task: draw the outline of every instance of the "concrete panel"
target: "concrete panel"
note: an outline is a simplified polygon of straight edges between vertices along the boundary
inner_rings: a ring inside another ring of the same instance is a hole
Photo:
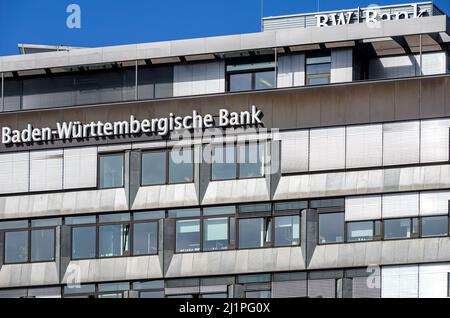
[[[55,285],[59,283],[59,277],[56,262],[43,262],[41,263],[34,263],[3,265],[0,270],[0,287],[10,287],[48,285]]]
[[[186,183],[188,184],[183,184],[161,185],[140,187],[133,202],[132,209],[138,210],[139,209],[146,209],[167,207],[190,206],[199,204],[198,194],[194,184],[192,183]]]
[[[270,200],[269,188],[268,187],[265,178],[254,178],[250,179],[231,180],[219,181],[215,181],[209,182],[207,189],[201,204],[216,204],[229,203],[242,202],[265,201]]]

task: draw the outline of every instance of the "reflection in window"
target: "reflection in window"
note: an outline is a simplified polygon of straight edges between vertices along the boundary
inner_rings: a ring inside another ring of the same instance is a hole
[[[171,150],[169,154],[169,184],[178,183],[184,183],[193,181],[193,153],[192,148],[182,147]]]
[[[231,145],[226,145],[214,146],[212,152],[212,180],[216,180],[235,179],[237,175],[236,156],[235,144]]]
[[[158,241],[157,238],[157,228],[158,224],[155,222],[147,222],[143,223],[138,223],[134,224],[133,231],[133,238],[134,236],[133,245],[133,255],[137,255],[156,254],[157,252]]]
[[[238,240],[239,248],[250,248],[263,247],[264,243],[264,218],[250,218],[248,219],[240,219],[239,222]]]
[[[114,224],[112,225],[101,225],[99,228],[99,257],[107,257],[127,255],[129,254],[129,224]]]
[[[434,236],[444,236],[448,235],[448,218],[447,214],[442,216],[436,216],[424,217],[422,218],[422,222],[421,233],[423,237]]]
[[[245,293],[245,297],[248,298],[270,298],[271,296],[271,292],[267,290],[263,291],[248,291]]]
[[[306,61],[306,85],[316,85],[327,84],[330,82],[331,64],[331,57],[329,54],[325,55],[312,54],[311,56],[307,56]]]
[[[203,248],[205,251],[212,250],[222,250],[228,248],[228,218],[209,218],[204,220],[204,230],[203,228],[204,234]]]
[[[28,231],[15,231],[11,232],[5,232],[5,263],[20,263],[28,261]]]
[[[268,60],[266,61],[260,62],[228,64],[226,68],[228,76],[228,89],[230,92],[254,90],[269,89],[276,87],[275,80],[275,64],[274,60]]]
[[[374,235],[373,230],[373,221],[365,221],[361,222],[349,222],[347,225],[347,240],[350,241],[361,241],[372,240]]]
[[[155,66],[145,66],[138,66],[138,99],[149,99],[170,97],[173,96],[173,65]]]
[[[55,239],[55,229],[42,229],[38,230],[31,230],[31,262],[45,261],[49,261],[54,260],[55,257],[54,253]]]
[[[300,219],[299,215],[292,215],[290,216],[285,216],[275,217],[275,229],[274,246],[285,246],[298,245],[300,241]]]
[[[406,218],[402,219],[384,219],[384,239],[406,238],[410,238],[417,230],[417,226],[413,226],[416,221],[412,222],[411,218]]]
[[[264,145],[259,143],[248,143],[250,144],[239,145],[239,178],[249,178],[260,177],[264,175],[264,166],[263,162],[264,154]]]
[[[197,219],[193,220],[176,220],[176,252],[191,252],[200,250],[200,220]]]
[[[344,241],[344,213],[341,212],[337,213],[319,213],[319,243],[335,243]]]
[[[100,155],[100,188],[114,188],[123,186],[123,154],[110,154],[106,155]]]
[[[142,185],[149,185],[166,184],[166,153],[165,149],[160,151],[154,151],[146,152],[142,154]]]
[[[72,259],[76,259],[93,258],[96,256],[96,226],[84,226],[82,227],[72,227]]]

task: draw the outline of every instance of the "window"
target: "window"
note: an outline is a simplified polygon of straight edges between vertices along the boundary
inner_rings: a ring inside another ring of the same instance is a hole
[[[142,185],[157,185],[166,184],[187,183],[193,181],[193,171],[194,167],[193,162],[193,149],[189,147],[180,147],[182,148],[173,149],[169,151],[163,150],[147,151],[142,154],[141,177],[141,181]]]
[[[247,219],[239,219],[239,237],[238,241],[239,245],[239,248],[252,248],[263,247],[265,238],[264,239],[265,233],[265,218],[251,218]]]
[[[448,224],[449,220],[447,215],[442,215],[444,216],[438,216],[422,217],[421,232],[421,236],[423,237],[436,236],[444,236],[448,235]]]
[[[245,294],[245,298],[270,298],[271,296],[271,292],[267,290],[263,290],[265,291],[247,291]]]
[[[268,61],[253,63],[238,63],[228,64],[226,68],[228,76],[228,91],[232,92],[253,90],[270,89],[276,87],[275,80],[276,73],[275,72],[275,60]]]
[[[211,180],[222,180],[240,178],[255,178],[264,176],[264,157],[265,145],[262,143],[244,143],[236,145],[222,145],[214,146],[212,149]]]
[[[200,220],[197,219],[193,220],[176,220],[176,252],[191,252],[200,250]]]
[[[275,222],[275,227],[274,246],[285,246],[298,245],[300,242],[300,215],[292,215],[290,216],[282,216],[274,218]]]
[[[121,152],[121,154],[108,154],[100,155],[100,188],[112,188],[123,187],[123,181],[124,169],[123,164],[124,160],[124,156]]]
[[[331,64],[331,55],[327,54],[328,55],[318,54],[312,54],[306,57],[306,85],[316,85],[327,84],[330,82]]]
[[[135,212],[131,218],[130,213],[102,214],[98,216],[66,217],[65,223],[71,226],[72,240],[71,238],[72,254],[72,259],[83,259],[99,257],[114,257],[134,255],[144,255],[157,254],[158,250],[158,224],[156,220],[165,217],[164,211],[153,211],[149,212]]]
[[[207,251],[212,250],[221,250],[228,249],[228,218],[208,218],[204,220],[204,233],[203,250]]]
[[[170,97],[173,96],[173,65],[155,66],[153,65],[149,66],[145,65],[141,66],[139,64],[138,69],[138,99],[150,99]]]
[[[5,263],[18,263],[35,262],[54,261],[55,257],[55,227],[61,224],[61,220],[57,218],[55,219],[43,219],[27,221],[16,221],[0,222],[0,231],[5,230],[4,257]]]
[[[414,236],[417,236],[418,232],[418,218],[404,218],[400,219],[386,219],[383,221],[384,225],[384,239],[410,238]]]
[[[338,213],[319,213],[319,243],[335,243],[344,242],[344,215],[343,211]]]
[[[351,242],[356,241],[363,241],[372,240],[374,235],[374,222],[372,221],[365,221],[363,222],[349,222],[347,225],[347,241]]]

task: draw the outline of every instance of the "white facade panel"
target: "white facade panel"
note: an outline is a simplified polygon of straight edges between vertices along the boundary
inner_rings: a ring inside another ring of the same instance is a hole
[[[277,84],[277,87],[282,88],[282,87],[303,86],[305,85],[305,54],[296,54],[292,55],[278,56]]]
[[[419,194],[416,192],[410,192],[412,193],[389,194],[383,195],[382,200],[382,218],[390,218],[411,217],[419,215]]]
[[[410,164],[419,162],[419,141],[420,121],[410,121],[412,122],[391,123],[383,125],[383,165],[389,165]]]
[[[381,219],[381,201],[382,203],[381,195],[368,195],[370,196],[347,197],[345,199],[345,221],[370,220]]]
[[[192,64],[178,65],[174,65],[174,96],[181,96],[196,95],[225,92],[225,65],[223,61],[217,62],[195,63]]]
[[[347,82],[351,82],[353,79],[353,49],[349,48],[350,49],[335,49],[331,51],[331,67],[330,82],[332,83]]]
[[[30,191],[62,190],[63,168],[63,149],[55,149],[57,150],[35,151],[30,152]]]
[[[82,188],[89,187],[95,187],[97,184],[97,147],[89,147],[85,148],[70,148],[64,150],[64,176],[63,181],[64,185],[64,189]]]
[[[450,123],[450,119],[434,119],[432,120],[424,120],[421,122],[420,149],[420,162],[426,163],[428,162],[449,161],[449,143]]]
[[[300,131],[281,132],[279,135],[281,140],[281,173],[290,173],[308,171],[309,143],[309,130],[302,130]]]
[[[345,127],[340,127],[336,128],[332,128],[310,129],[310,171],[319,170],[341,169],[345,168]]]
[[[447,57],[445,52],[436,52],[434,53],[427,53],[422,55],[422,75],[428,75],[445,74],[447,71]],[[416,62],[420,67],[420,55],[415,55]]]
[[[15,152],[17,153],[1,154],[0,157],[0,193],[10,193],[27,192],[29,185],[29,152]]]
[[[360,125],[347,127],[346,132],[347,137],[346,144],[346,168],[355,168],[375,166],[382,166],[382,158],[383,128],[381,124],[377,124],[375,125]]]
[[[450,272],[450,264],[423,264],[419,266],[419,298],[444,298],[448,297],[448,275]]]
[[[421,216],[432,215],[446,215],[449,213],[448,208],[449,210],[450,191],[446,190],[447,191],[428,191],[420,193],[420,212],[419,212]]]
[[[382,298],[413,298],[418,297],[419,276],[418,269],[418,265],[405,265],[403,266],[386,266],[382,268],[382,272],[381,291]]]

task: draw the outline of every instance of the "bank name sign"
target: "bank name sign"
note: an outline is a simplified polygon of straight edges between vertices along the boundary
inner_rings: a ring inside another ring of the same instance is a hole
[[[369,24],[381,21],[406,19],[410,19],[423,17],[429,14],[427,10],[419,8],[418,4],[411,4],[396,8],[394,7],[388,8],[372,7],[361,9],[355,9],[351,10],[319,14],[315,15],[317,27],[322,27],[342,25],[364,22]]]
[[[146,134],[150,135],[155,134],[162,136],[168,135],[170,132],[179,130],[200,129],[219,127],[255,126],[262,124],[263,112],[253,105],[249,111],[231,112],[226,109],[220,109],[217,122],[211,114],[200,115],[195,109],[191,115],[183,116],[177,116],[170,112],[168,117],[137,120],[134,115],[130,115],[129,120],[110,122],[94,121],[87,123],[83,123],[79,121],[59,122],[56,123],[56,128],[45,127],[41,128],[35,128],[31,124],[27,124],[26,128],[19,130],[4,126],[1,130],[2,135],[1,140],[4,145],[28,143],[41,142],[49,142],[59,140],[86,139],[93,137],[108,137],[132,135]]]

